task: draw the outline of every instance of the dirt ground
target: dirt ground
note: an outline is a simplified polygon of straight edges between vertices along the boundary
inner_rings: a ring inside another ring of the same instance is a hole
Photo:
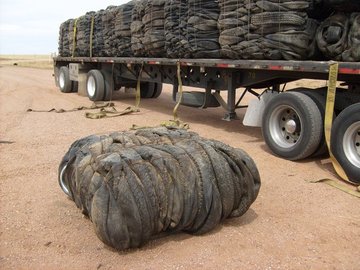
[[[74,107],[91,105],[89,100],[74,93],[62,94],[55,86],[51,70],[44,70],[16,67],[0,67],[0,269],[355,269],[360,269],[360,200],[325,184],[312,184],[309,180],[333,177],[334,171],[329,164],[322,165],[318,159],[295,162],[287,161],[272,155],[263,141],[260,129],[242,126],[243,110],[238,111],[239,120],[228,122],[221,120],[224,113],[222,108],[201,110],[182,106],[179,112],[181,119],[189,123],[192,131],[198,132],[201,136],[220,140],[235,147],[240,147],[249,153],[257,163],[262,179],[262,185],[259,196],[248,212],[240,218],[226,220],[214,231],[202,236],[193,236],[181,233],[152,241],[140,249],[119,252],[104,245],[96,236],[91,223],[62,192],[57,181],[57,168],[62,157],[73,141],[89,134],[99,134],[128,129],[132,124],[154,126],[163,121],[171,119],[173,104],[169,85],[157,100],[141,100],[141,112],[117,118],[94,120],[86,119],[83,111],[59,114],[26,112],[27,108],[38,109],[63,108],[68,110]],[[117,93],[114,101],[118,109],[122,109],[134,103],[134,94]]]

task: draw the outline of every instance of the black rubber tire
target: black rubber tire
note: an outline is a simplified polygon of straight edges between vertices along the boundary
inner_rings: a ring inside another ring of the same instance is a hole
[[[145,82],[140,84],[140,94],[141,98],[152,98],[152,95],[153,97],[155,91],[154,87],[154,83],[149,82]]]
[[[348,107],[339,114],[336,118],[334,122],[332,127],[331,138],[331,150],[333,154],[337,160],[344,170],[347,176],[350,181],[359,184],[360,182],[360,157],[359,153],[360,145],[360,103],[356,103]],[[347,145],[346,149],[343,145]]]
[[[184,92],[182,93],[182,97],[181,104],[186,106],[193,107],[200,107],[202,106],[204,102],[205,94],[204,92],[200,92],[192,91],[190,92]],[[177,103],[180,97],[179,93],[177,93],[176,99]]]
[[[105,82],[104,77],[100,71],[93,69],[95,70],[90,70],[87,75],[86,88],[89,99],[93,101],[100,101],[104,100],[105,96]]]
[[[305,94],[311,98],[314,101],[318,108],[320,112],[321,116],[321,127],[322,125],[321,132],[321,139],[318,147],[315,151],[311,156],[314,157],[323,156],[328,155],[328,149],[326,144],[324,128],[325,115],[326,103],[326,96],[322,95],[324,91],[319,91],[315,89],[311,90],[300,90],[300,92]]]
[[[157,98],[161,95],[162,91],[163,85],[162,83],[154,83],[154,92],[151,98]]]
[[[105,91],[103,100],[105,101],[109,101],[112,100],[113,93],[114,89],[114,85],[115,85],[114,79],[111,75],[111,73],[107,72],[102,72],[104,78],[105,86]]]
[[[270,100],[265,109],[263,114],[262,125],[262,131],[264,139],[267,145],[272,151],[275,154],[286,159],[295,160],[304,159],[314,153],[318,147],[321,140],[322,130],[322,122],[321,113],[313,100],[305,94],[297,92],[285,92],[287,93],[282,93]],[[290,127],[289,129],[290,124],[295,127],[295,131],[291,135]],[[288,120],[284,114],[288,114]]]
[[[68,67],[64,66],[61,66],[59,72],[59,85],[60,91],[64,93],[68,93],[72,92],[72,82],[70,79],[69,71]]]
[[[72,81],[72,92],[78,92],[78,81]]]

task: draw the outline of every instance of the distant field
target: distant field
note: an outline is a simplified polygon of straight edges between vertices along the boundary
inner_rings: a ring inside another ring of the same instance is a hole
[[[53,64],[52,58],[51,55],[0,55],[0,66],[13,66],[28,67],[44,69],[51,69]]]

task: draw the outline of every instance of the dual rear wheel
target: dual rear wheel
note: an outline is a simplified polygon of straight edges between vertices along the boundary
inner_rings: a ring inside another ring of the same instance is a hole
[[[298,160],[313,156],[322,155],[327,152],[324,133],[325,103],[325,96],[311,90],[306,91],[291,91],[280,94],[269,101],[264,111],[262,122],[262,131],[265,142],[272,152],[281,157],[291,160]],[[360,103],[356,103],[343,110],[334,120],[331,135],[331,150],[334,155],[346,173],[350,181],[360,184]]]

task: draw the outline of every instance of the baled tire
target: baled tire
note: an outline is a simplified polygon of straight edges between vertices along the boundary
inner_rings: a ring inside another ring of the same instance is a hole
[[[93,222],[96,233],[103,242],[117,249],[123,249],[139,247],[158,235],[182,231],[194,234],[203,234],[215,228],[222,219],[242,216],[255,200],[260,190],[260,177],[254,162],[244,151],[230,147],[220,142],[207,140],[194,133],[179,129],[153,128],[130,132],[118,132],[107,135],[87,137],[74,142],[64,157],[59,167],[59,173],[62,178],[69,196],[82,211]]]
[[[272,99],[265,108],[262,121],[262,131],[265,142],[272,152],[281,157],[291,160],[296,160],[303,159],[314,153],[320,144],[322,133],[322,121],[321,114],[317,106],[313,100],[305,94],[296,92],[282,93]]]
[[[331,138],[331,150],[333,154],[344,170],[347,176],[350,181],[356,183],[360,184],[360,103],[357,103],[350,106],[341,112],[336,118],[334,122],[332,127]]]
[[[100,71],[93,69],[95,70],[90,70],[87,75],[87,80],[86,84],[87,94],[90,100],[95,101],[100,101],[104,100],[105,94],[105,82],[104,77]]]
[[[72,83],[70,79],[69,71],[68,67],[65,66],[61,66],[59,72],[59,85],[60,91],[64,93],[68,93],[72,92]]]

